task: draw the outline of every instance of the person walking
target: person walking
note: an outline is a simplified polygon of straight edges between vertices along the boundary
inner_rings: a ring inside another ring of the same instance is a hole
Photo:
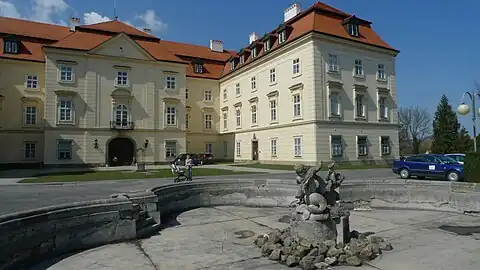
[[[185,161],[185,166],[187,169],[187,179],[192,180],[192,160],[190,156],[191,155],[187,155]]]

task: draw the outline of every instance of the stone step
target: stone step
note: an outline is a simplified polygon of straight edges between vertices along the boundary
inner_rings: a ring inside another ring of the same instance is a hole
[[[153,217],[149,217],[145,219],[140,219],[136,221],[136,230],[138,231],[144,228],[153,225],[151,224],[155,224]]]
[[[160,223],[156,223],[156,224],[151,225],[143,228],[137,231],[136,236],[137,234],[137,238],[143,238],[151,236],[155,234],[161,229],[161,225]]]

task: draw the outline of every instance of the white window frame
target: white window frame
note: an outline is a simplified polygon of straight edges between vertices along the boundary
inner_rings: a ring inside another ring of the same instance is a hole
[[[224,111],[222,114],[223,120],[223,130],[228,130],[228,112]]]
[[[251,51],[252,59],[256,58],[258,56],[257,47],[253,47]]]
[[[176,157],[177,147],[177,142],[175,141],[165,141],[165,158],[167,159],[171,159]]]
[[[24,151],[23,158],[27,160],[35,160],[36,158],[37,143],[35,142],[27,141],[25,142],[24,143]]]
[[[129,124],[130,120],[130,109],[128,105],[126,104],[120,103],[114,105],[113,114],[113,119],[112,119],[114,123],[117,128],[127,128]],[[117,116],[121,116],[118,120]]]
[[[165,80],[165,89],[170,90],[175,90],[177,85],[177,81],[175,76],[171,75],[166,75]]]
[[[205,153],[208,154],[213,154],[213,144],[211,143],[205,143]]]
[[[233,71],[235,68],[235,62],[236,61],[232,60],[230,62],[230,71]]]
[[[24,125],[37,125],[38,123],[38,114],[39,110],[37,106],[33,105],[25,105],[24,108]],[[33,111],[32,111],[28,109],[33,109]]]
[[[225,87],[225,89],[223,89],[223,101],[227,101],[228,99],[228,91]]]
[[[278,143],[278,138],[271,138],[270,143],[270,147],[271,157],[277,157]]]
[[[258,125],[258,107],[256,103],[250,105],[251,119],[251,126],[255,126]]]
[[[303,155],[303,140],[302,136],[296,136],[293,138],[294,142],[293,145],[294,157],[297,158],[302,157]]]
[[[360,36],[359,35],[359,25],[351,23],[348,25],[349,35],[356,37]]]
[[[208,113],[207,113],[205,114],[204,115],[204,129],[207,130],[212,130],[213,128],[213,118],[212,114]]]
[[[330,139],[331,157],[334,158],[342,157],[343,155],[344,150],[343,147],[343,139],[341,135],[330,135]]]
[[[338,60],[338,56],[333,54],[329,54],[328,57],[329,57],[328,62],[328,67],[327,65],[328,71],[328,72],[333,73],[339,73],[339,67]]]
[[[330,117],[341,117],[341,109],[340,96],[340,92],[336,91],[330,91],[329,100]],[[334,108],[334,96],[336,100],[336,108]]]
[[[38,76],[36,75],[28,75],[28,73],[25,77],[25,88],[29,90],[38,90],[39,88],[39,83]]]
[[[74,103],[72,99],[61,97],[62,98],[58,98],[57,105],[57,123],[66,123],[70,124],[74,123],[75,119]],[[65,111],[65,119],[62,119],[62,111]],[[63,106],[63,104],[68,105],[70,106]]]
[[[279,37],[279,44],[283,44],[286,40],[286,30],[281,30],[283,31],[280,31],[278,35]]]
[[[165,112],[165,125],[168,126],[177,126],[177,108],[175,105],[167,104],[166,103]]]
[[[355,93],[355,98],[354,102],[355,102],[354,106],[355,110],[355,118],[366,118],[366,106],[365,101],[366,95],[362,93]]]
[[[298,58],[292,60],[292,72],[294,76],[297,75],[297,76],[301,74],[300,59]]]
[[[204,101],[209,102],[213,101],[213,97],[212,90],[208,89],[204,91]]]
[[[252,76],[250,80],[251,82],[251,87],[252,91],[255,91],[257,89],[256,84],[256,76]]]
[[[276,98],[271,98],[269,101],[270,118],[270,122],[273,123],[278,122],[278,99]]]
[[[271,48],[271,41],[272,40],[268,39],[264,42],[264,51],[266,52],[270,50]]]
[[[238,141],[236,143],[236,151],[235,149],[236,155],[237,157],[241,157],[241,143],[242,142]]]
[[[235,88],[235,92],[237,97],[241,95],[241,92],[240,83],[236,83]]]
[[[381,136],[379,137],[380,151],[380,155],[382,156],[386,156],[391,155],[391,146],[390,137],[388,136]],[[386,140],[386,145],[385,143]]]
[[[368,156],[369,152],[368,141],[368,137],[366,136],[357,136],[356,138],[357,152],[357,156],[360,157]],[[361,143],[360,143],[361,141],[363,142]],[[363,141],[364,140],[364,143]]]
[[[72,159],[73,149],[73,145],[72,147],[73,142],[72,140],[68,140],[60,139],[62,140],[57,140],[57,160],[70,160]]]
[[[69,65],[61,64],[58,68],[58,74],[59,82],[68,83],[73,83],[75,80],[75,71],[73,66]]]
[[[378,112],[379,120],[388,120],[389,118],[388,99],[388,97],[383,95],[379,95],[378,100]]]
[[[359,59],[356,59],[354,63],[354,76],[357,77],[364,77],[364,64],[363,60]]]
[[[116,73],[115,82],[115,86],[118,87],[129,87],[129,72],[126,70],[117,70]]]
[[[292,95],[293,117],[295,119],[303,118],[302,117],[302,98],[300,93],[296,93]]]
[[[242,121],[241,116],[241,107],[239,106],[234,108],[236,109],[235,110],[236,128],[241,128]]]
[[[194,71],[195,73],[202,74],[203,72],[203,65],[201,64],[196,63],[195,65],[194,63]]]
[[[386,77],[385,66],[384,64],[378,64],[377,67],[377,80],[382,81],[386,81]]]
[[[5,53],[11,53],[15,54],[19,53],[19,42],[12,41],[6,40],[5,43]]]
[[[276,77],[276,68],[271,68],[269,71],[269,81],[270,85],[272,85],[276,83],[277,82]]]
[[[240,65],[245,63],[245,56],[246,55],[242,54],[239,59],[239,63]]]

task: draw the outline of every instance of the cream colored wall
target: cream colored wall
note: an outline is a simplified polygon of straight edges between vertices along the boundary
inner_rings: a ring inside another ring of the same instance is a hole
[[[3,96],[0,100],[0,150],[0,163],[37,163],[43,161],[43,146],[44,142],[43,127],[43,108],[44,80],[44,64],[32,62],[14,60],[0,59],[0,95]],[[36,125],[28,125],[24,124],[24,110],[25,106],[35,106],[37,109],[37,114]],[[25,142],[36,143],[36,155],[34,159],[25,159],[24,154],[24,146]],[[27,89],[26,84],[26,75],[33,75],[38,77],[38,89]]]
[[[314,81],[314,60],[313,56],[314,48],[313,40],[308,36],[298,41],[288,45],[254,62],[244,70],[240,68],[234,75],[220,80],[220,106],[221,110],[228,108],[228,129],[224,130],[222,115],[220,115],[220,131],[224,137],[229,138],[235,150],[235,141],[241,141],[242,149],[241,156],[234,155],[235,160],[248,160],[252,158],[251,142],[254,132],[257,137],[262,136],[259,140],[259,161],[264,162],[276,161],[291,162],[295,161],[310,162],[316,159],[316,148],[308,145],[314,140],[315,130],[313,123],[315,118]],[[293,156],[293,136],[303,135],[303,155],[299,158]],[[294,119],[293,108],[293,95],[298,93],[301,97],[301,117]],[[251,125],[251,99],[257,98],[257,125]],[[273,98],[277,100],[277,122],[270,121],[270,101]],[[276,158],[272,158],[270,151],[270,141],[273,137],[278,138],[278,154]],[[236,128],[235,105],[241,103],[241,128]],[[300,74],[293,74],[293,59],[300,59]],[[276,68],[276,84],[270,84],[270,68]],[[256,76],[256,89],[252,91],[250,77]],[[235,87],[238,82],[241,87],[241,95],[237,97]],[[227,99],[223,99],[223,89],[227,89],[228,93]],[[274,97],[266,96],[275,92],[279,93]],[[235,136],[227,136],[232,133]]]
[[[149,146],[146,152],[146,162],[160,162],[165,161],[165,140],[177,140],[177,152],[183,152],[186,146],[185,135],[185,94],[186,78],[184,65],[167,63],[154,61],[125,37],[121,36],[100,47],[89,55],[72,53],[59,50],[51,50],[47,52],[45,73],[46,77],[46,110],[45,117],[47,126],[45,164],[68,163],[89,163],[100,164],[105,162],[106,144],[109,139],[117,135],[131,137],[139,148],[148,138]],[[133,95],[129,103],[124,99],[114,97],[113,100],[130,105],[131,115],[134,126],[134,131],[122,131],[110,130],[110,122],[113,118],[112,92],[117,90],[114,83],[118,66],[127,67],[128,77],[131,85],[123,92]],[[75,94],[74,100],[75,108],[75,122],[72,126],[57,123],[57,90],[69,91]],[[56,142],[59,138],[75,140],[72,160],[64,161],[57,160],[56,147]],[[58,81],[58,66],[65,61],[74,61],[75,83],[62,83]],[[173,103],[177,108],[177,125],[173,127],[167,127],[165,121],[165,111],[167,103]],[[176,90],[166,90],[165,78],[168,74],[176,76]],[[96,138],[99,142],[99,149],[93,149],[93,143]],[[116,57],[104,57],[97,54],[111,55]],[[118,48],[122,47],[123,51]]]
[[[215,158],[224,159],[223,145],[219,140],[219,105],[220,101],[219,94],[219,84],[218,80],[193,78],[189,77],[186,82],[186,87],[188,90],[187,108],[189,127],[187,133],[187,152],[200,153],[205,152],[207,143],[212,145],[212,153]],[[212,129],[209,130],[205,128],[205,117],[206,113],[212,115]],[[205,99],[205,90],[210,90],[212,94],[212,100],[210,101]]]

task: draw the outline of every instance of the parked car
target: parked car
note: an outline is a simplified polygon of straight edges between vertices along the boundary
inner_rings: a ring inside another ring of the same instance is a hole
[[[463,180],[464,176],[463,165],[448,156],[436,154],[422,154],[418,155],[414,155],[407,157],[403,160],[394,161],[392,168],[393,173],[398,174],[403,179],[407,179],[413,176],[417,177],[419,179],[424,179],[425,177],[438,178],[453,181]]]
[[[213,154],[209,153],[201,153],[203,154],[199,154],[200,160],[201,160],[201,164],[205,165],[206,164],[212,164],[214,163]]]
[[[185,164],[186,156],[189,154],[192,160],[192,165],[195,166],[201,165],[202,163],[200,158],[199,155],[191,153],[184,153],[186,154],[181,154],[176,157],[175,161],[181,166],[182,166]]]
[[[460,153],[457,153],[453,154],[446,154],[444,155],[450,157],[455,160],[459,163],[462,164],[464,164],[465,154]]]

